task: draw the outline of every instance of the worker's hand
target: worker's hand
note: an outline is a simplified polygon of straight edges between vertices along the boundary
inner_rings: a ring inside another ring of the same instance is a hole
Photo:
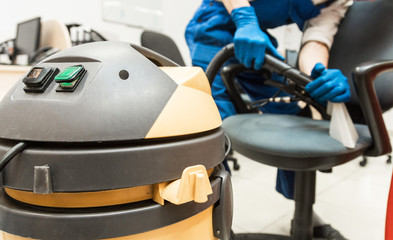
[[[270,53],[274,56],[282,60],[285,60],[279,53],[270,40],[267,34],[266,34],[260,29],[258,21],[253,7],[241,7],[233,10],[232,9],[231,16],[235,24],[237,29],[234,36],[235,54],[237,59],[244,65],[248,68],[253,68],[257,70],[261,69],[264,62],[265,52],[266,51]]]
[[[350,87],[348,83],[348,79],[342,74],[340,70],[336,69],[326,69],[324,65],[318,62],[314,67],[312,71],[311,75],[315,80],[311,82],[306,85],[305,89],[310,95],[313,98],[318,102],[322,104],[326,104],[326,101],[336,102],[346,102],[350,100],[351,95],[350,91]]]

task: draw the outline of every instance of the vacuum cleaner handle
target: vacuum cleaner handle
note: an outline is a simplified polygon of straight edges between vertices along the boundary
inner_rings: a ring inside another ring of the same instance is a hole
[[[292,95],[296,96],[305,102],[315,107],[321,114],[324,119],[328,119],[329,117],[324,106],[315,101],[304,91],[304,87],[310,82],[314,79],[310,76],[309,76],[288,64],[268,54],[265,54],[265,61],[262,68],[271,72],[274,72],[280,75],[287,77],[287,79],[291,80],[291,86],[283,87],[285,86],[276,86],[280,89]],[[206,69],[205,73],[208,79],[211,87],[215,77],[226,62],[235,56],[234,48],[234,44],[232,43],[222,48],[214,57],[209,64]],[[249,108],[247,106],[243,106],[238,108],[238,111],[242,112],[244,111],[239,109],[245,109],[244,112],[248,112]],[[233,98],[240,99],[239,102],[242,101],[240,96],[234,95],[233,94]]]
[[[309,76],[288,64],[268,54],[265,55],[265,60],[264,64],[262,68],[275,72],[292,80],[298,85],[303,87],[314,79],[310,76]],[[234,44],[232,43],[227,45],[217,53],[206,69],[206,75],[209,80],[210,84],[211,85],[216,75],[225,62],[231,58],[235,57],[234,48]]]
[[[297,85],[304,86],[308,84],[309,82],[313,81],[313,78],[295,68],[288,64],[276,58],[269,54],[265,54],[265,62],[263,66],[263,68],[277,73],[290,79],[294,81]]]

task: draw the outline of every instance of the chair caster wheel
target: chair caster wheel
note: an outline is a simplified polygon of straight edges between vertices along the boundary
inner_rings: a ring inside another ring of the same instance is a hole
[[[238,171],[240,169],[240,165],[236,163],[234,163],[233,167],[235,171]]]
[[[359,165],[363,167],[367,164],[367,158],[363,158],[363,160],[359,162]]]
[[[240,169],[240,165],[238,163],[237,159],[231,156],[228,156],[227,159],[227,161],[232,161],[233,163],[233,168],[236,172],[237,171]]]
[[[387,161],[386,162],[387,164],[391,164],[392,162],[392,157],[393,156],[389,155]]]

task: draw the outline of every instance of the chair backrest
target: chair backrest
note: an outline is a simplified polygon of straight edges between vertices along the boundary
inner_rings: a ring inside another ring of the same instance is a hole
[[[71,42],[70,35],[65,24],[64,24],[57,20],[48,20],[41,23],[41,28],[40,49],[45,47],[49,47],[56,48],[60,50],[62,50],[68,48],[72,46]]]
[[[377,0],[375,1],[356,1],[353,6],[349,9],[345,17],[341,23],[338,31],[334,39],[334,43],[330,52],[329,68],[335,68],[339,69],[351,80],[351,74],[355,67],[360,64],[368,61],[393,59],[393,21],[393,0]],[[393,107],[393,73],[385,73],[378,76],[374,83],[377,94],[382,110],[386,111]],[[364,122],[353,86],[352,87],[352,96],[351,100],[347,105],[350,113],[355,122]]]
[[[141,36],[141,44],[142,46],[152,50],[170,59],[178,64],[182,66],[186,66],[180,52],[176,44],[171,38],[164,34],[156,32],[150,31],[144,31]]]

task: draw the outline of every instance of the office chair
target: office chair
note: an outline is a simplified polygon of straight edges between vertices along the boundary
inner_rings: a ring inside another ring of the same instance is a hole
[[[360,136],[354,149],[346,148],[340,143],[329,136],[329,121],[325,120],[320,121],[298,116],[286,115],[247,113],[251,110],[241,99],[239,92],[233,90],[235,76],[239,73],[246,70],[244,66],[234,65],[225,66],[221,71],[223,80],[238,112],[243,113],[225,119],[223,125],[232,142],[232,146],[234,150],[255,161],[282,169],[295,171],[295,210],[291,237],[269,235],[271,234],[241,234],[235,236],[235,240],[244,239],[284,239],[307,240],[312,239],[313,234],[312,213],[315,200],[316,170],[330,169],[364,155],[369,156],[379,156],[391,152],[390,140],[382,116],[382,111],[378,98],[386,100],[387,105],[393,106],[393,98],[391,93],[385,95],[380,91],[376,96],[373,83],[376,77],[383,72],[393,69],[393,60],[388,61],[372,62],[356,67],[353,73],[354,91],[357,95],[356,99],[366,124],[354,124]],[[352,21],[351,17],[359,11],[367,12],[367,19],[376,18],[380,19],[381,23],[385,24],[381,17],[380,12],[366,10],[370,8],[382,8],[393,7],[389,0],[381,0],[374,2],[356,2],[348,14],[344,21]],[[350,56],[349,51],[341,52],[343,62],[347,58],[353,58],[357,56]],[[347,48],[358,46],[368,51],[373,52],[362,44],[356,44],[350,43]],[[205,72],[210,80],[214,79],[215,73],[209,69]],[[231,53],[222,53],[223,59],[228,59],[235,55]],[[281,73],[290,73],[285,65],[281,65]],[[351,31],[361,30],[368,31],[363,24],[361,28],[352,28]],[[374,60],[381,59],[375,55],[366,60]],[[221,65],[221,60],[216,62],[212,61],[212,65]],[[264,67],[270,63],[266,57]],[[381,50],[382,46],[377,46],[377,50]],[[356,41],[363,42],[359,37]],[[392,12],[388,10],[387,17]],[[344,31],[341,25],[339,31]],[[386,45],[392,41],[385,41]],[[355,55],[360,53],[354,50]],[[373,43],[370,48],[375,48]]]
[[[346,77],[351,78],[351,73],[355,66],[361,63],[372,60],[393,59],[393,25],[388,23],[393,21],[393,1],[387,0],[379,0],[374,2],[367,1],[360,3],[356,2],[354,6],[350,8],[345,18],[340,25],[339,30],[335,36],[334,43],[330,51],[329,68],[336,68],[341,70]],[[382,111],[385,112],[392,108],[390,96],[393,91],[393,86],[390,81],[393,77],[393,73],[386,73],[377,77],[374,84]],[[364,124],[365,120],[363,116],[352,84],[352,99],[346,104],[349,112],[354,122]],[[367,165],[367,157],[364,157],[360,163],[361,167]],[[391,163],[391,155],[389,152],[387,163]]]
[[[66,27],[64,24],[57,20],[49,20],[41,22],[41,27],[39,47],[35,53],[30,56],[29,63],[33,65],[42,60],[54,54],[59,51],[63,50],[72,46],[70,36]]]
[[[175,42],[168,36],[164,34],[152,31],[145,30],[141,35],[141,45],[156,52],[161,54],[161,55],[165,56],[175,62],[181,66],[185,66],[185,64],[180,52]]]
[[[66,25],[57,20],[48,20],[43,22],[42,21],[41,26],[40,49],[45,47],[49,47],[56,48],[59,50],[63,50],[72,46],[70,36],[68,31]]]

